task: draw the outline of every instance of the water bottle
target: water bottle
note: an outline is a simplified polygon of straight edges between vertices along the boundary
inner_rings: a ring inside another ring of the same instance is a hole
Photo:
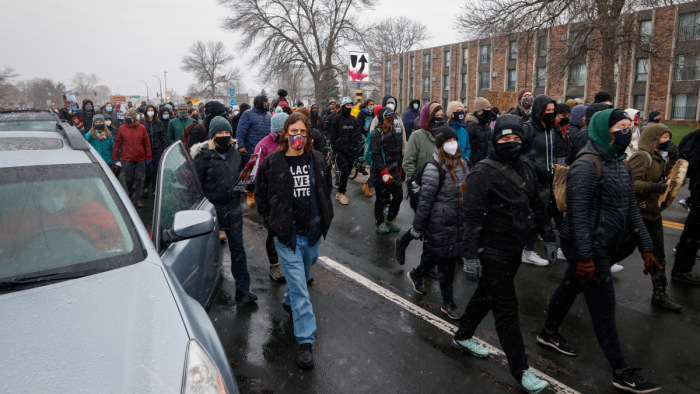
[[[412,191],[415,195],[416,194],[420,193],[421,187],[421,186],[414,181],[412,181],[411,185]]]

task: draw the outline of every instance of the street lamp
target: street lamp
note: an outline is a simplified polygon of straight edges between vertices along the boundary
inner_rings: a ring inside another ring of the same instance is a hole
[[[144,83],[145,87],[146,85],[147,93],[147,102],[151,101],[150,100],[149,93],[149,89],[147,84],[148,83],[142,80],[138,80],[143,83]]]
[[[163,94],[162,85],[161,79],[157,76],[156,75],[152,75],[150,76],[156,77],[159,81],[160,98],[160,102],[162,103],[164,102],[164,98]]]

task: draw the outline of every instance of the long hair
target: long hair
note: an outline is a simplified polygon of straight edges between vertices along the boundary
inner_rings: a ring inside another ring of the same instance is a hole
[[[107,139],[111,139],[112,137],[110,129],[109,129],[103,121],[103,129],[105,130],[106,138]],[[96,139],[98,138],[94,123],[93,124],[91,128],[90,133],[91,138]]]
[[[294,112],[290,116],[289,115],[285,121],[282,133],[282,137],[280,145],[277,151],[285,153],[289,149],[288,130],[291,125],[301,121],[303,122],[305,126],[307,131],[306,135],[306,139],[304,147],[304,154],[311,156],[313,151],[313,146],[311,132],[311,126],[308,118],[303,114],[298,112]]]
[[[452,180],[452,184],[450,186],[454,185],[456,181],[456,177],[454,171],[455,166],[455,162],[465,171],[465,165],[464,161],[461,156],[459,148],[454,155],[450,157],[446,152],[445,153],[442,146],[438,150],[438,162],[441,167],[444,163],[447,168]]]
[[[369,104],[370,102],[374,103],[374,100],[372,99],[365,99],[361,104],[359,108],[364,109],[362,108],[366,108]]]

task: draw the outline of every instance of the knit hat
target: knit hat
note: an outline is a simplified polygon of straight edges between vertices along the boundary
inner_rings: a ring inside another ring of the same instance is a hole
[[[478,112],[491,107],[491,105],[489,101],[485,98],[481,97],[477,97],[474,102],[473,109],[472,107],[472,112]]]
[[[457,135],[455,131],[450,126],[446,124],[436,128],[435,127],[434,134],[436,149],[440,149],[444,143],[453,138],[457,140]]]
[[[279,132],[283,130],[284,126],[284,124],[289,115],[283,112],[279,112],[277,113],[271,117],[270,124],[271,132]]]
[[[610,93],[606,91],[600,91],[595,94],[594,99],[594,103],[600,103],[610,101],[612,103],[613,99]]]
[[[294,112],[298,112],[301,113],[307,117],[309,120],[310,118],[310,111],[308,107],[300,107]]]
[[[221,102],[215,101],[211,101],[206,103],[204,107],[205,109],[204,111],[206,116],[210,117],[222,115],[226,113],[226,107]]]
[[[330,97],[329,100],[329,105],[330,103],[334,103],[337,101],[332,97]]]
[[[104,121],[105,119],[103,115],[99,114],[93,116],[93,126],[96,122],[101,121],[104,123]]]
[[[525,88],[526,89],[522,89],[518,94],[518,101],[520,101],[521,100],[523,95],[528,92],[532,93],[533,92],[529,89]]]
[[[228,131],[232,134],[232,129],[231,125],[227,119],[221,116],[215,116],[211,121],[209,125],[208,136],[211,140],[217,132],[222,131]]]
[[[630,116],[627,113],[620,109],[614,109],[614,110],[611,114],[608,123],[608,127],[611,127],[618,122],[625,119],[630,120],[631,120]]]
[[[240,107],[238,105],[234,105],[232,108],[232,111],[236,111],[236,110],[240,111]]]
[[[343,97],[341,104],[343,106],[347,104],[351,104],[353,103],[352,99],[348,96],[344,96],[346,97]]]
[[[513,134],[517,135],[524,141],[523,125],[522,120],[519,116],[507,114],[501,116],[497,119],[495,123],[494,128],[492,135],[492,143],[495,145],[499,139],[506,135]]]
[[[457,108],[461,106],[463,107],[462,103],[458,101],[452,101],[448,103],[446,111],[446,117],[447,119],[451,118],[451,117],[453,113]]]
[[[138,119],[138,112],[136,108],[132,107],[133,108],[129,108],[126,112],[126,116],[131,118],[134,119]]]
[[[586,114],[587,107],[583,105],[575,105],[571,111],[570,118],[570,124],[578,126]]]

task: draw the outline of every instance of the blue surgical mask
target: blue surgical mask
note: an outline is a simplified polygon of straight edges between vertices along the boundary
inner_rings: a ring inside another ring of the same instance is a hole
[[[112,111],[112,107],[110,106],[106,106],[105,110],[108,112],[111,112]]]
[[[414,110],[418,110],[419,106],[418,104],[413,104],[413,108]]]
[[[170,115],[168,114],[164,114],[163,113],[162,118],[165,120],[169,119]]]

